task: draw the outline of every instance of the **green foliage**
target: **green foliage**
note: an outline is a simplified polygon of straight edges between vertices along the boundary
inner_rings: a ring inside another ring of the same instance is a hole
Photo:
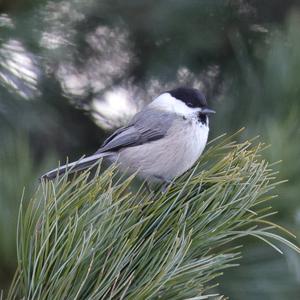
[[[3,258],[3,261],[12,262],[15,258],[13,254],[16,251],[10,251],[15,248],[15,231],[17,216],[19,205],[14,199],[21,199],[24,184],[28,184],[28,179],[31,180],[32,172],[33,173],[30,154],[28,146],[24,140],[19,137],[15,140],[4,137],[3,144],[1,145],[0,158],[0,188],[1,192],[0,197],[1,208],[0,213],[1,214],[0,221],[0,239],[1,243],[0,252],[0,257]]]
[[[260,152],[264,149],[264,145],[247,142],[238,144],[223,138],[218,143],[214,142],[195,167],[169,186],[165,194],[160,191],[149,193],[143,186],[137,191],[132,191],[131,186],[134,176],[119,176],[115,165],[100,173],[100,164],[94,177],[88,171],[69,181],[64,177],[51,182],[43,182],[25,210],[22,204],[20,211],[18,231],[18,268],[7,299],[188,299],[204,299],[217,296],[212,294],[210,289],[217,284],[216,278],[221,275],[224,269],[237,265],[236,261],[240,256],[239,249],[233,241],[246,236],[252,236],[264,241],[280,252],[282,251],[273,242],[281,242],[296,251],[300,251],[294,244],[284,237],[287,231],[269,221],[272,211],[266,202],[274,198],[271,193],[278,183],[275,178],[276,173],[268,162],[261,158]]]
[[[16,263],[16,252],[15,247],[17,222],[19,206],[19,200],[23,193],[27,199],[31,196],[36,188],[38,183],[37,178],[42,173],[41,169],[46,169],[50,164],[50,156],[47,161],[39,164],[35,164],[33,154],[27,138],[20,133],[18,134],[11,131],[7,128],[7,135],[3,135],[0,145],[0,207],[0,288],[4,288],[7,283],[9,276],[13,274]]]
[[[255,135],[260,135],[266,143],[271,145],[263,154],[265,158],[271,161],[282,161],[277,167],[279,171],[279,178],[289,180],[284,184],[279,186],[276,191],[282,201],[275,201],[272,207],[279,212],[274,218],[295,232],[299,238],[300,228],[300,220],[299,216],[300,170],[299,158],[300,154],[300,142],[299,99],[300,95],[299,84],[300,23],[300,16],[299,11],[295,10],[289,14],[280,28],[274,25],[266,25],[267,32],[261,42],[252,45],[252,52],[247,47],[247,40],[245,36],[239,36],[240,47],[236,46],[243,56],[239,63],[245,75],[237,75],[235,80],[229,73],[225,77],[230,90],[227,94],[221,96],[222,100],[217,108],[218,115],[211,123],[216,134],[225,131],[230,131],[238,126],[247,125],[244,138]],[[244,268],[240,268],[235,274],[233,270],[224,276],[221,291],[236,299],[256,300],[261,299],[298,299],[300,292],[299,270],[300,258],[287,251],[285,257],[272,257],[271,250],[257,243],[252,243],[243,259]],[[251,268],[252,272],[245,273],[247,268]],[[252,257],[255,252],[255,261]]]

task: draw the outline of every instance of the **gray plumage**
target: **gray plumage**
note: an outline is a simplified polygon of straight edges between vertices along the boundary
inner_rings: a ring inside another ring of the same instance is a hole
[[[116,151],[122,148],[135,146],[150,142],[164,137],[171,125],[174,120],[174,115],[166,112],[156,111],[150,108],[145,108],[145,109],[136,114],[128,125],[117,130],[109,137],[105,140],[101,148],[94,154],[97,154],[109,151]],[[152,118],[148,118],[149,115]]]
[[[185,172],[192,166],[202,153],[206,144],[209,130],[208,125],[208,118],[207,114],[215,112],[207,108],[205,99],[197,90],[184,88],[180,88],[164,93],[155,99],[147,106],[143,110],[136,114],[128,125],[117,130],[105,140],[102,146],[96,153],[92,155],[48,172],[42,176],[42,178],[51,179],[63,174],[68,170],[69,173],[85,169],[93,165],[100,159],[107,156],[111,161],[117,161],[121,169],[126,172],[137,172],[140,177],[154,181],[169,181]]]
[[[42,178],[51,180],[57,176],[65,173],[66,169],[71,173],[85,169],[94,164],[103,157],[111,156],[111,160],[117,160],[117,152],[118,152],[125,147],[132,147],[160,139],[164,137],[174,120],[174,116],[170,113],[164,112],[159,112],[153,113],[150,108],[145,108],[145,109],[136,114],[129,124],[126,126],[118,129],[104,141],[100,149],[97,150],[94,155],[79,160],[79,161],[65,165],[50,171],[43,175]],[[146,117],[149,113],[154,116],[150,119]]]

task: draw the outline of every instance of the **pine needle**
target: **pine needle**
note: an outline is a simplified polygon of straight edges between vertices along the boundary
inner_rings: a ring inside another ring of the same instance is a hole
[[[270,202],[273,198],[272,191],[278,184],[275,178],[274,166],[263,160],[260,154],[266,146],[249,141],[240,144],[232,142],[232,137],[223,136],[210,143],[210,147],[201,158],[196,166],[174,182],[163,194],[159,191],[149,193],[143,184],[136,190],[132,189],[135,175],[127,176],[119,174],[115,165],[102,172],[100,162],[97,166],[96,176],[92,177],[89,170],[69,180],[67,175],[52,182],[42,182],[38,190],[25,209],[21,202],[18,226],[17,247],[18,267],[8,295],[6,299],[135,299],[194,299],[225,298],[209,292],[216,284],[216,280],[226,268],[239,266],[237,261],[240,257],[240,247],[236,247],[233,242],[242,237],[253,236],[263,241],[282,254],[282,251],[273,241],[283,244],[298,252],[299,248],[283,235],[294,238],[287,230],[267,219],[272,215],[269,205],[265,206],[266,201]]]

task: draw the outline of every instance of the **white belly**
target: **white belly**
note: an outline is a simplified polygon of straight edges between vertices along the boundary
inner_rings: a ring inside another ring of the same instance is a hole
[[[197,161],[204,149],[208,138],[208,126],[199,123],[195,120],[184,120],[182,119],[175,122],[164,138],[138,146],[130,147],[120,150],[118,160],[121,166],[124,171],[134,172],[137,171],[141,177],[154,180],[159,179],[167,181],[181,175],[190,168]]]

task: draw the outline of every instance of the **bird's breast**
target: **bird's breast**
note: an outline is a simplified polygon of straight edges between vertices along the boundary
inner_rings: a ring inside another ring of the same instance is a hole
[[[179,156],[177,158],[178,165],[181,165],[181,172],[183,173],[193,165],[198,159],[202,153],[204,149],[207,142],[208,135],[209,129],[207,125],[200,122],[199,123],[197,119],[193,119],[188,121],[189,122],[188,126],[182,126],[180,130],[178,125],[178,130],[174,132],[170,133],[177,141],[177,147]]]
[[[199,122],[195,119],[181,119],[175,121],[168,131],[166,135],[161,139],[137,146],[129,147],[120,151],[119,155],[120,163],[126,168],[132,171],[139,170],[140,175],[143,177],[157,177],[162,178],[165,180],[170,180],[182,174],[190,168],[197,160],[205,148],[208,136],[209,127]]]

